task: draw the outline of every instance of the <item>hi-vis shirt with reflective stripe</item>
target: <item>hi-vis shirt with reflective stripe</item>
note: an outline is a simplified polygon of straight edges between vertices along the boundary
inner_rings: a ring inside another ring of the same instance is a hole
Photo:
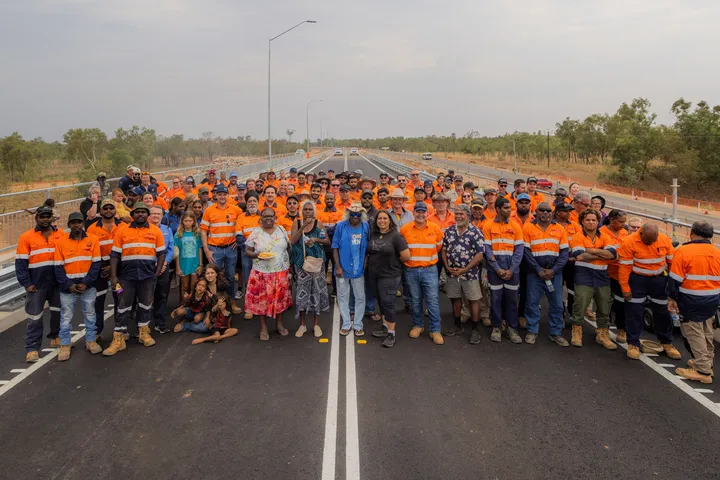
[[[219,204],[213,204],[204,211],[200,227],[201,230],[207,232],[207,244],[218,247],[232,245],[236,240],[236,223],[238,218],[243,212],[237,207],[232,205],[226,204],[225,208],[220,208]]]
[[[569,223],[564,225],[559,223],[558,224],[562,226],[566,230],[568,237],[568,241],[572,240],[573,236],[582,232],[582,227],[576,222],[574,222],[570,221]]]
[[[608,286],[609,284],[609,278],[607,272],[609,260],[598,259],[590,262],[577,260],[575,262],[575,285],[589,286],[594,288]],[[604,249],[609,251],[616,255],[616,250],[612,245],[612,239],[608,235],[597,232],[594,240],[583,231],[573,236],[569,243],[570,247],[570,257],[574,258],[586,252],[586,249]]]
[[[669,275],[668,288],[668,296],[678,302],[680,313],[686,320],[703,322],[714,315],[720,305],[720,250],[711,244],[710,240],[696,240],[684,244],[675,251]]]
[[[101,256],[99,242],[97,237],[82,232],[82,237],[77,241],[68,235],[56,244],[54,256],[55,274],[58,283],[63,291],[67,292],[71,285],[82,283],[89,287],[94,286],[100,271]]]
[[[15,259],[15,271],[18,282],[25,288],[33,285],[37,288],[52,287],[56,285],[54,270],[54,255],[56,243],[66,236],[64,232],[54,227],[47,240],[37,227],[23,233],[18,240]]]
[[[146,280],[154,276],[157,264],[157,257],[165,257],[165,245],[163,233],[157,226],[147,223],[140,227],[133,223],[119,229],[115,234],[111,257],[120,258],[118,278],[134,281]]]
[[[254,229],[260,226],[260,221],[261,217],[259,213],[257,213],[254,215],[249,215],[247,212],[238,216],[235,226],[235,235],[238,236],[242,235],[246,239],[248,238]]]
[[[404,263],[408,267],[428,267],[436,264],[438,260],[438,252],[441,250],[443,241],[443,232],[437,224],[428,221],[423,228],[419,228],[414,221],[404,225],[400,230],[400,234],[406,239],[410,253],[410,260]]]
[[[485,239],[485,255],[489,265],[496,273],[499,269],[506,270],[511,270],[515,273],[519,272],[519,267],[523,257],[524,247],[524,241],[523,232],[521,226],[515,222],[503,220],[499,214],[494,220],[485,222],[483,232]]]
[[[653,276],[662,275],[673,260],[674,248],[670,239],[660,232],[656,241],[650,246],[642,242],[639,232],[626,236],[618,250],[619,264],[618,280],[623,292],[630,292],[629,279],[631,273],[646,276]]]
[[[317,217],[324,225],[328,233],[331,237],[338,222],[342,221],[344,214],[342,210],[336,208],[335,211],[328,211],[324,208],[317,211]]]
[[[109,261],[114,240],[114,236],[118,229],[125,225],[118,220],[114,220],[114,225],[111,231],[108,231],[102,224],[102,220],[98,220],[98,221],[90,225],[87,230],[87,235],[93,235],[98,238],[102,260],[105,261]]]
[[[553,221],[544,232],[540,227],[537,220],[534,220],[526,223],[523,227],[524,245],[524,257],[533,270],[539,273],[543,269],[551,269],[557,274],[561,272],[563,267],[567,262],[569,245],[568,242],[567,233],[563,227]]]
[[[623,228],[619,232],[615,233],[607,226],[602,226],[599,230],[602,234],[606,234],[610,237],[612,246],[617,251],[620,247],[623,241],[629,234],[627,230]],[[608,274],[611,279],[618,280],[619,266],[619,260],[617,257],[616,259],[608,263]]]

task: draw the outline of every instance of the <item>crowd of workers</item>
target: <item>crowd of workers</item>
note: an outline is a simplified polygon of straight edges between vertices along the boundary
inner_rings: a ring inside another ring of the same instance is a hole
[[[50,346],[60,348],[59,361],[70,359],[71,321],[79,303],[86,332],[86,351],[111,356],[128,347],[129,325],[136,325],[139,344],[152,347],[151,322],[156,333],[167,334],[166,313],[176,322],[173,331],[202,333],[192,343],[215,342],[237,334],[232,316],[244,314],[246,321],[259,316],[259,340],[269,341],[268,319],[274,320],[276,333],[287,337],[283,314],[294,306],[298,326],[294,336],[301,337],[308,331],[306,314],[312,314],[312,335],[322,337],[319,315],[330,308],[330,297],[336,297],[341,318],[340,335],[365,336],[365,316],[378,324],[371,332],[387,348],[396,344],[396,299],[401,296],[413,322],[408,335],[415,339],[424,334],[427,315],[430,340],[442,346],[445,336],[461,336],[469,326],[469,343],[479,344],[484,328],[489,328],[491,341],[534,344],[538,340],[542,296],[548,299],[549,340],[562,347],[582,347],[584,318],[598,322],[594,341],[610,351],[627,342],[627,357],[639,360],[642,348],[653,348],[678,361],[682,355],[673,345],[673,316],[679,315],[684,342],[692,357],[677,375],[710,384],[713,376],[713,318],[720,302],[720,252],[712,245],[713,227],[704,221],[693,224],[689,242],[677,248],[654,224],[642,222],[617,209],[605,212],[605,199],[583,192],[577,183],[555,191],[552,199],[537,190],[537,178],[516,179],[510,192],[506,178],[483,190],[452,172],[438,174],[436,181],[422,181],[417,169],[408,175],[381,173],[377,180],[356,172],[265,172],[240,184],[236,174],[211,170],[197,186],[193,177],[173,177],[170,186],[131,165],[114,190],[101,173],[78,211],[69,215],[65,234],[51,205],[45,204],[35,210],[36,227],[20,236],[16,258],[17,279],[27,289],[26,361],[37,362],[42,340],[44,303],[50,304]],[[640,343],[645,304],[652,308],[657,342]],[[102,348],[107,293],[113,295],[114,323],[113,339]],[[440,291],[452,301],[452,324],[441,329]],[[179,290],[179,306],[167,309],[168,294],[174,284]],[[610,332],[611,312],[616,326],[615,336]],[[570,326],[570,341],[562,332]]]

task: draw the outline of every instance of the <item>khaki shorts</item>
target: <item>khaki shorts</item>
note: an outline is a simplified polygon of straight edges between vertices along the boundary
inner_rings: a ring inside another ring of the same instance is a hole
[[[470,301],[476,301],[481,299],[482,297],[481,289],[479,280],[464,280],[448,276],[445,287],[445,291],[449,299],[465,298]]]

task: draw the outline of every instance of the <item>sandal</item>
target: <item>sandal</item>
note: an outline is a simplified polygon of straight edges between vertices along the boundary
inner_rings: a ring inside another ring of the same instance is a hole
[[[185,322],[180,322],[176,324],[173,329],[174,333],[180,333],[183,329]]]
[[[288,330],[283,327],[279,328],[276,328],[276,332],[282,336],[282,337],[286,337],[289,333]]]
[[[270,339],[268,332],[260,332],[259,337],[260,340],[263,341],[269,341]]]
[[[374,313],[370,315],[372,321],[376,322],[381,320],[382,318],[382,316],[381,315],[377,313]]]
[[[346,329],[341,329],[339,333],[343,336],[347,336],[350,332],[350,330]]]

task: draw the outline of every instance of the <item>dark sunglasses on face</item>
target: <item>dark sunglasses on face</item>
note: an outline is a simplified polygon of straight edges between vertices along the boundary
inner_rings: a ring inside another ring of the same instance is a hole
[[[550,209],[539,209],[536,211],[544,213],[549,213],[553,211]]]
[[[102,210],[113,210],[116,208],[113,206],[107,205],[103,207]]]
[[[362,214],[361,212],[350,212],[350,215],[348,216],[355,218],[359,218],[363,215]]]

